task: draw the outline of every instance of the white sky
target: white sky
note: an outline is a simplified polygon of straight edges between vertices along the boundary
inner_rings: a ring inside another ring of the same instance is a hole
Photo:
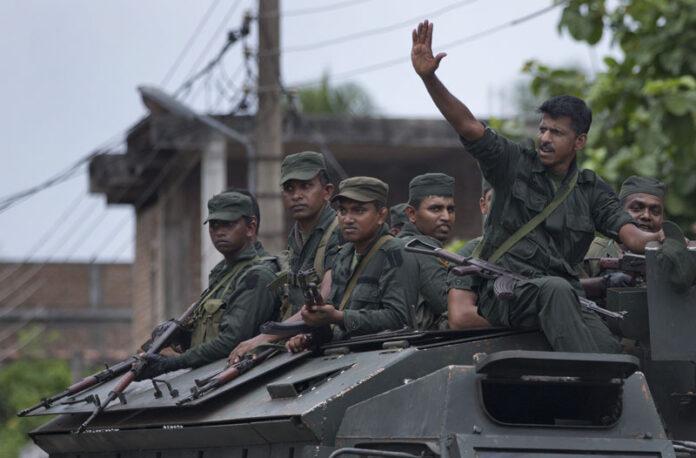
[[[135,87],[144,83],[159,86],[171,94],[191,73],[203,67],[223,47],[227,30],[239,27],[244,10],[256,11],[256,0],[121,0],[117,1],[71,0],[20,0],[0,2],[0,60],[4,69],[0,93],[3,109],[0,113],[0,199],[38,184],[59,173],[106,142],[114,139],[146,113]],[[550,5],[553,0],[355,0],[351,6],[340,0],[281,0],[281,9],[288,14],[281,21],[281,47],[289,50],[282,57],[282,79],[287,86],[318,79],[325,69],[337,76],[352,72],[352,77],[335,79],[335,83],[353,81],[367,89],[379,108],[380,115],[399,117],[440,117],[410,65],[410,33],[418,18],[430,18],[435,24],[434,50],[448,52],[437,74],[479,116],[502,115],[511,112],[506,100],[524,62],[533,58],[552,65],[579,64],[591,72],[602,68],[601,57],[609,53],[607,42],[593,50],[559,34],[556,27],[561,8],[470,42],[445,48],[444,45],[511,22]],[[133,256],[133,219],[130,207],[106,206],[103,196],[87,195],[87,174],[85,166],[77,177],[44,191],[0,213],[0,260],[59,261],[130,261]],[[192,89],[185,101],[201,112],[227,110],[241,82],[243,71],[221,96],[217,81],[236,75],[242,61],[241,46],[235,46],[224,59],[222,71]],[[209,9],[213,12],[166,86],[162,82]],[[317,48],[320,42],[357,33],[363,37]],[[374,71],[352,71],[401,58],[401,63]],[[376,35],[364,32],[405,22],[409,23]],[[314,44],[315,50],[290,52],[290,48]],[[334,5],[332,9],[308,13],[307,8],[323,8]],[[255,34],[248,43],[256,46]]]

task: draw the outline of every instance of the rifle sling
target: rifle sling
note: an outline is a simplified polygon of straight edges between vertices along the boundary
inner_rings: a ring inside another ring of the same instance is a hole
[[[505,253],[520,240],[528,234],[542,222],[567,198],[577,182],[579,171],[576,169],[574,174],[564,187],[559,188],[550,204],[546,206],[543,210],[521,227],[503,243],[499,246],[493,254],[489,257],[488,262],[494,263]],[[479,258],[484,243],[483,239],[473,252],[472,257]]]
[[[337,309],[342,311],[346,305],[357,283],[357,281],[365,267],[382,245],[394,236],[386,234],[381,236],[360,262],[349,282],[344,293],[341,301]]]
[[[319,277],[320,281],[323,277],[325,265],[324,266],[325,259],[325,255],[328,242],[334,230],[338,224],[338,216],[335,216],[331,223],[326,229],[321,239],[316,252],[313,266]]]
[[[205,296],[199,303],[203,303],[207,300],[223,285],[232,277],[242,270],[245,266],[254,261],[260,259],[258,255],[255,256],[246,260],[236,263],[232,269],[219,281],[218,281],[213,289],[208,292]]]

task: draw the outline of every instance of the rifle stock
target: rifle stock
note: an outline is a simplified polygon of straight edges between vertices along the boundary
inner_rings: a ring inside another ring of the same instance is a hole
[[[188,320],[193,314],[209,290],[205,290],[197,301],[191,304],[177,320],[168,322],[168,324],[162,332],[154,340],[143,357],[134,355],[135,363],[130,365],[129,369],[116,384],[103,402],[97,404],[93,412],[80,426],[74,433],[81,434],[86,428],[111,402],[117,398],[125,405],[127,401],[123,394],[125,390],[134,380],[136,376],[147,364],[147,357],[160,352],[168,343],[171,337],[180,325]]]
[[[474,268],[472,269],[467,269],[465,274],[470,274],[474,273],[485,278],[494,280],[494,290],[497,296],[504,300],[514,297],[513,292],[514,282],[518,280],[527,280],[528,278],[497,265],[477,258],[470,257],[466,257],[456,254],[414,238],[405,245],[405,250],[411,252],[439,257],[456,264]],[[623,319],[626,312],[614,312],[600,307],[594,302],[583,297],[579,297],[580,304],[589,309],[606,316],[618,319]],[[421,244],[423,247],[416,246]]]

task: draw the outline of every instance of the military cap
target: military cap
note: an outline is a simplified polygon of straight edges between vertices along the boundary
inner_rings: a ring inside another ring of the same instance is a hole
[[[373,177],[359,176],[345,179],[340,182],[339,187],[339,191],[332,199],[333,202],[342,197],[361,202],[369,202],[376,201],[386,206],[389,187],[385,182]]]
[[[410,181],[409,188],[409,202],[415,198],[421,198],[429,196],[453,197],[454,178],[448,175],[441,173],[427,173],[415,177]]]
[[[397,227],[405,224],[408,220],[405,210],[407,203],[402,203],[395,205],[390,208],[390,217],[391,227]]]
[[[485,198],[485,196],[488,191],[492,189],[492,187],[490,183],[483,177],[482,178],[482,192],[481,196]]]
[[[281,185],[288,181],[293,179],[306,181],[312,179],[322,170],[326,170],[326,165],[323,155],[319,153],[311,151],[305,151],[298,153],[292,154],[285,157],[281,165]]]
[[[254,216],[251,198],[243,194],[236,192],[223,192],[212,197],[207,204],[209,213],[204,224],[212,220],[231,221],[235,221],[244,216],[250,217]]]
[[[652,195],[657,197],[661,200],[664,200],[665,185],[656,179],[651,177],[631,176],[623,182],[619,194],[619,198],[622,202],[627,197],[634,194],[642,193]]]

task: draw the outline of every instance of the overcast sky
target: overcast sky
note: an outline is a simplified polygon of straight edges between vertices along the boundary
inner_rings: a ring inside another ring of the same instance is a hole
[[[71,0],[23,0],[0,2],[0,25],[4,34],[0,44],[0,62],[4,63],[0,119],[1,199],[45,182],[106,143],[117,145],[125,130],[146,114],[135,87],[142,84],[156,85],[171,93],[216,55],[225,43],[227,30],[239,28],[245,11],[256,12],[256,0],[121,0],[117,1]],[[286,87],[317,80],[327,70],[336,83],[351,81],[361,85],[370,93],[382,116],[435,118],[439,115],[411,67],[409,58],[411,29],[417,24],[416,18],[430,18],[435,24],[434,50],[448,52],[439,69],[440,78],[479,116],[509,114],[509,97],[524,62],[532,58],[553,65],[578,64],[592,72],[602,68],[601,58],[610,51],[607,42],[593,50],[557,33],[560,7],[512,26],[512,22],[552,5],[552,0],[430,0],[426,1],[394,0],[281,0],[282,79]],[[59,261],[130,261],[133,256],[133,219],[130,207],[106,206],[103,196],[87,194],[87,173],[84,165],[72,179],[37,194],[0,213],[0,260]],[[232,47],[216,70],[193,86],[182,100],[202,112],[227,112],[237,101],[246,76],[241,45]],[[249,45],[256,46],[256,26],[253,22]]]

